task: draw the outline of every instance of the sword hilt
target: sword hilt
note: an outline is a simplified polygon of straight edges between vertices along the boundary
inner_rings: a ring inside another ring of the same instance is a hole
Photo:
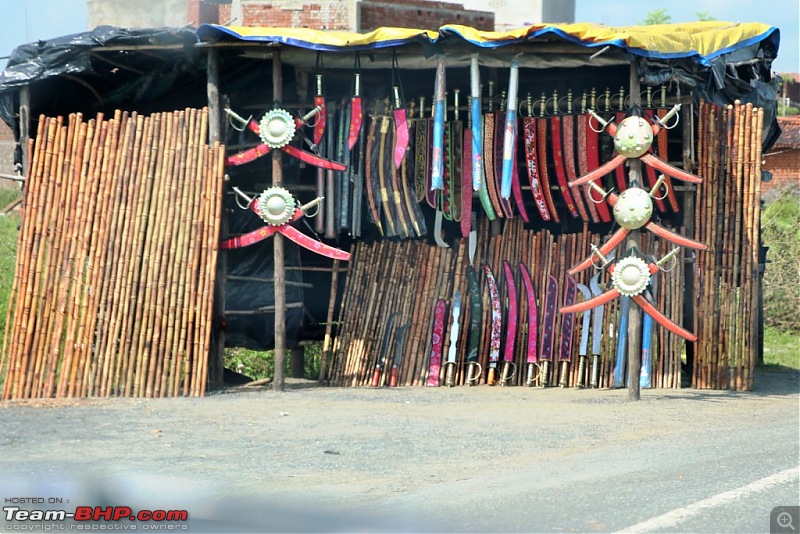
[[[455,362],[448,361],[445,365],[445,381],[444,385],[448,387],[454,387],[454,372]]]
[[[500,385],[503,386],[507,385],[509,380],[517,373],[511,370],[515,368],[515,363],[508,361],[504,361],[503,364],[501,375]]]
[[[303,205],[302,205],[297,209],[300,209],[304,214],[311,208],[317,206],[323,201],[325,197],[321,196],[320,196]]]
[[[231,109],[226,107],[223,111],[229,116],[229,121],[234,128],[238,131],[243,131],[246,127],[250,119],[245,119],[239,115]],[[232,121],[234,120],[240,124],[240,127],[235,126]]]
[[[467,386],[472,386],[476,383],[480,376],[481,372],[481,365],[476,362],[468,362],[467,378],[466,383]]]
[[[672,129],[678,125],[680,118],[677,114],[681,107],[681,103],[676,103],[670,110],[667,114],[660,118],[656,116],[655,119],[660,125],[662,127],[667,130]],[[674,116],[678,117],[674,123],[669,126],[666,123]]]
[[[579,358],[578,377],[576,387],[581,388],[585,388],[585,376],[587,357],[585,356],[580,356]]]
[[[317,74],[316,77],[316,96],[323,96],[323,88],[322,81],[323,83],[323,78],[321,74]]]
[[[381,369],[380,367],[376,367],[374,371],[373,376],[371,382],[371,387],[376,388],[380,386]]]
[[[360,96],[360,73],[356,72],[354,78],[354,87],[353,96],[358,97]]]
[[[541,387],[547,387],[549,384],[550,361],[546,360],[541,364],[540,377],[540,383]]]
[[[593,354],[592,359],[592,371],[590,383],[590,387],[594,388],[598,388],[599,384],[599,372],[600,354]]]
[[[397,387],[398,383],[398,369],[395,365],[391,369],[390,377],[389,382],[389,387]]]
[[[610,121],[607,121],[597,114],[591,106],[587,111],[588,114],[598,122],[601,126],[600,130],[595,130],[590,123],[590,127],[595,131],[599,133],[603,131],[608,125]]]
[[[395,109],[399,109],[402,107],[402,103],[400,97],[399,90],[399,86],[393,86],[394,105]]]
[[[528,387],[532,387],[539,375],[539,373],[535,372],[538,368],[538,364],[532,362],[527,364],[527,369],[526,384]]]
[[[604,268],[610,261],[600,250],[596,245],[592,244],[591,246],[592,254],[592,264],[596,269],[600,270]],[[603,262],[599,266],[595,263],[594,258],[596,256]]]
[[[559,382],[559,387],[563,388],[567,387],[568,383],[568,377],[569,361],[562,361],[561,366]]]
[[[458,121],[459,119],[459,99],[460,91],[457,87],[455,90],[454,88],[454,120]]]
[[[322,106],[318,105],[311,110],[300,118],[301,125],[302,124],[306,124],[310,119],[316,115],[320,114],[322,110]]]
[[[490,367],[488,372],[487,379],[487,384],[490,385],[495,385],[496,381],[496,374],[497,370],[496,367]]]
[[[661,200],[666,197],[669,191],[668,187],[665,187],[666,191],[662,197],[658,197],[654,194],[661,188],[661,186],[665,184],[666,178],[665,174],[660,174],[656,182],[652,187],[648,195],[657,200]]]
[[[247,201],[248,207],[252,202],[255,199],[250,197],[243,192],[237,187],[233,185],[232,189],[235,193]],[[247,210],[247,207],[243,208]]]

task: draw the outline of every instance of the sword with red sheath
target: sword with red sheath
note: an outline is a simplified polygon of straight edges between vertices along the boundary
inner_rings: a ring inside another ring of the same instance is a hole
[[[233,120],[238,122],[241,129],[247,128],[261,138],[262,144],[226,158],[226,166],[239,166],[253,161],[277,148],[304,162],[321,168],[339,171],[345,170],[346,166],[340,163],[326,159],[314,153],[304,151],[290,144],[296,133],[309,119],[320,112],[319,108],[315,108],[307,114],[301,118],[293,118],[288,111],[278,108],[268,111],[257,124],[253,119],[246,120],[227,107],[224,112]]]
[[[351,150],[357,141],[359,132],[362,126],[363,117],[362,106],[362,98],[360,94],[360,54],[356,51],[355,62],[355,69],[353,87],[353,93],[350,104],[350,120],[348,132],[348,142],[347,144],[348,150]]]
[[[463,196],[462,191],[462,178],[463,170],[462,166],[463,156],[463,124],[459,117],[459,103],[460,89],[454,89],[454,119],[450,124],[450,154],[449,199],[450,213],[452,220],[460,223],[462,220],[462,216],[466,212],[466,219],[470,220],[471,207],[465,212],[462,203]],[[472,188],[468,186],[468,191],[471,196]]]
[[[539,175],[539,165],[537,158],[536,120],[533,116],[532,98],[529,92],[526,99],[528,112],[527,116],[523,118],[524,147],[526,162],[526,169],[535,205],[543,220],[550,221],[550,214],[547,207],[541,185]]]
[[[566,204],[568,211],[573,218],[578,218],[581,216],[569,188],[563,165],[564,159],[563,154],[561,129],[562,129],[561,117],[557,115],[558,111],[558,94],[554,90],[553,98],[555,107],[554,111],[555,115],[550,118],[550,129],[551,137],[552,159],[556,175],[558,185]]]
[[[461,208],[462,214],[460,224],[461,233],[463,238],[468,238],[473,230],[475,219],[475,214],[472,210],[473,196],[472,180],[473,166],[472,139],[472,128],[464,128],[463,135],[462,154],[461,177],[461,187],[460,191],[461,199]],[[467,113],[469,118],[470,112]]]
[[[538,334],[538,309],[534,285],[529,271],[523,261],[519,265],[525,291],[527,304],[527,324],[528,332],[526,348],[526,362],[527,366],[526,383],[527,386],[533,386],[538,376],[539,367],[537,350]]]
[[[646,89],[646,108],[642,110],[644,118],[645,118],[652,123],[654,122],[654,111],[652,107],[652,91],[649,85]],[[645,176],[649,187],[652,189],[657,182],[658,178],[655,169],[649,166],[645,165]],[[654,196],[655,203],[657,208],[660,213],[665,213],[667,210],[664,201],[664,197]],[[660,131],[658,135],[662,135]],[[666,185],[666,177],[664,182]]]
[[[440,374],[444,335],[446,308],[446,303],[444,299],[439,299],[436,304],[434,310],[434,321],[431,342],[431,351],[429,360],[427,381],[425,386],[440,387]]]
[[[489,197],[495,214],[499,217],[504,217],[504,212],[499,200],[495,180],[495,126],[496,116],[493,110],[493,93],[494,83],[489,80],[488,106],[487,111],[483,116],[483,132],[482,137],[483,147],[484,179]]]
[[[660,86],[660,105],[657,111],[657,117],[658,123],[664,126],[656,135],[659,158],[663,161],[668,162],[668,138],[667,131],[662,131],[672,129],[678,123],[673,123],[674,126],[666,127],[667,117],[671,113],[667,111],[666,98],[666,85]],[[679,208],[675,192],[671,180],[670,175],[665,173],[665,181],[667,193],[667,199],[671,209],[677,213]]]
[[[403,161],[408,147],[409,139],[409,132],[405,106],[402,91],[402,86],[399,77],[399,67],[395,51],[393,52],[392,65],[392,80],[394,103],[393,113],[395,122],[394,166],[399,170]]]
[[[488,372],[487,377],[487,384],[494,385],[496,382],[497,365],[499,358],[501,339],[502,317],[500,296],[495,278],[490,266],[487,264],[484,265],[489,292],[491,309],[491,323]]]
[[[365,175],[366,143],[366,128],[362,127],[359,133],[359,138],[357,152],[357,157],[356,172],[351,174],[353,182],[353,203],[352,212],[351,235],[354,237],[361,237],[362,203]]]
[[[559,355],[561,367],[560,371],[559,386],[563,388],[568,386],[568,380],[569,366],[572,355],[574,315],[571,314],[563,318],[561,330],[561,341]],[[574,278],[567,276],[564,294],[564,306],[568,306],[574,304],[577,291],[577,286]]]
[[[588,349],[591,315],[588,310],[583,312],[581,330],[579,350],[579,361],[577,382],[575,387],[584,388],[586,383],[586,368],[588,357]],[[577,288],[580,292],[585,300],[589,300],[592,296],[591,290],[583,284],[578,283]]]
[[[592,367],[590,383],[590,387],[595,388],[599,387],[599,383],[600,363],[604,313],[604,305],[600,305],[592,309]],[[590,279],[590,286],[593,298],[601,295],[603,291],[599,284],[600,270]]]
[[[458,288],[455,292],[452,309],[452,320],[450,332],[450,341],[447,360],[445,364],[445,386],[450,387],[454,386],[454,380],[456,364],[457,350],[457,342],[460,328],[459,321],[461,310],[461,294]]]
[[[548,209],[553,221],[560,222],[559,217],[552,198],[548,167],[547,147],[548,145],[547,140],[548,122],[544,115],[546,98],[543,92],[540,101],[540,105],[539,116],[536,120],[536,124],[538,141],[537,145],[538,155],[539,173],[541,180],[541,189]]]
[[[504,260],[503,265],[507,291],[508,306],[506,326],[506,333],[503,357],[503,364],[501,373],[500,386],[506,386],[516,373],[516,365],[514,362],[514,353],[518,321],[518,314],[517,293],[512,270],[510,264]]]
[[[467,351],[466,355],[467,371],[466,384],[469,386],[476,384],[481,374],[481,367],[478,361],[478,353],[481,333],[480,328],[483,310],[477,275],[472,265],[468,265],[466,269],[470,299],[470,325]]]
[[[398,313],[396,311],[391,313],[386,322],[379,352],[376,357],[375,367],[370,385],[374,388],[379,387],[381,383],[382,370],[386,367],[386,363],[388,360],[388,350],[390,343],[390,337],[393,326]]]
[[[584,92],[581,114],[578,117],[578,145],[579,149],[578,156],[579,171],[582,176],[599,167],[599,132],[595,130],[590,126],[588,118],[585,113],[587,106],[585,101],[586,95]],[[587,197],[590,205],[595,207],[597,215],[602,222],[610,222],[612,218],[610,211],[603,198],[595,192],[593,188],[587,186]],[[591,107],[595,107],[596,97],[594,89],[592,89],[591,98]],[[594,180],[595,185],[600,185],[598,178]]]
[[[326,102],[323,90],[323,74],[316,74],[316,78],[314,102],[315,107],[319,108],[320,112],[314,125],[313,132],[313,141],[315,145],[319,145],[322,141],[326,126],[327,118]],[[317,59],[319,68],[320,55],[318,55]]]
[[[567,113],[561,118],[562,122],[563,142],[563,151],[564,163],[568,181],[571,181],[577,178],[575,164],[574,146],[575,128],[575,119],[573,112],[572,92],[570,88],[567,94]],[[590,206],[588,210],[584,204],[581,193],[586,193],[588,186],[583,186],[580,190],[576,190],[574,196],[574,201],[583,221],[588,222],[590,216],[593,222],[598,222],[596,212],[590,200],[589,202]]]
[[[540,355],[539,359],[541,368],[540,373],[540,383],[543,388],[549,385],[549,374],[553,351],[554,343],[554,335],[556,316],[556,306],[558,298],[558,283],[556,279],[553,275],[549,274],[548,277],[544,309],[544,319],[542,331],[542,342]]]
[[[410,322],[402,325],[397,329],[394,353],[394,358],[389,381],[389,387],[398,387],[398,379],[399,369],[402,362],[404,348],[405,336],[412,323]]]

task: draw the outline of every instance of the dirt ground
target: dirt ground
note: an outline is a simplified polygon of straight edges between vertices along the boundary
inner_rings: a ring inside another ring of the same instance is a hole
[[[72,504],[93,502],[188,509],[196,525],[216,525],[221,518],[242,523],[231,531],[243,531],[263,513],[271,515],[270,531],[330,531],[333,526],[324,510],[335,510],[340,531],[353,528],[345,511],[387,506],[395,499],[414,494],[419,499],[448,499],[446,488],[455,481],[471,481],[473,491],[482,492],[476,473],[504,473],[532,462],[580,462],[592,449],[634,445],[648,439],[681,440],[754,420],[780,420],[797,430],[800,377],[795,371],[758,373],[755,391],[747,393],[700,390],[643,390],[641,402],[627,402],[627,391],[480,386],[472,388],[319,388],[314,382],[288,379],[286,392],[273,392],[270,387],[230,389],[204,398],[17,401],[0,403],[0,497],[17,496],[68,499]],[[400,521],[391,524],[397,529],[418,530]],[[276,516],[293,518],[289,524],[274,520]],[[362,513],[356,524],[369,524]]]

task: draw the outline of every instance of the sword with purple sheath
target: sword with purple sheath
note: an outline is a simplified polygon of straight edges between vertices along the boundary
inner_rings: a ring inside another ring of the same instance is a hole
[[[457,342],[460,328],[459,321],[461,310],[461,294],[458,288],[455,292],[452,310],[452,320],[450,332],[450,341],[447,360],[445,364],[445,386],[450,387],[454,386],[454,380],[457,352]]]
[[[518,309],[516,288],[512,270],[510,264],[504,260],[503,265],[507,291],[508,306],[506,334],[500,383],[501,387],[507,385],[509,380],[513,378],[516,373],[516,365],[514,362],[514,353],[517,329],[518,317]]]
[[[436,304],[434,310],[434,321],[431,342],[431,351],[428,366],[428,374],[425,386],[440,387],[440,373],[446,315],[446,303],[444,299],[439,299]]]
[[[586,383],[586,366],[588,358],[588,349],[591,315],[589,310],[583,311],[582,319],[581,332],[579,350],[579,361],[577,382],[575,387],[584,388]],[[591,290],[583,284],[578,283],[577,288],[580,292],[585,300],[589,300],[592,296]]]
[[[556,305],[558,298],[558,283],[556,279],[553,275],[548,275],[542,336],[542,345],[539,359],[541,367],[540,372],[540,385],[546,388],[549,384],[549,374],[552,357],[554,342],[554,332],[556,316]]]
[[[533,386],[539,374],[539,365],[537,360],[538,324],[538,309],[536,299],[535,290],[529,270],[523,262],[519,264],[526,296],[528,313],[527,322],[528,333],[526,349],[526,361],[527,365],[526,386]]]
[[[562,322],[561,335],[561,343],[559,357],[561,365],[559,383],[559,387],[563,388],[568,386],[568,380],[569,366],[572,355],[574,315],[565,316]],[[564,305],[568,306],[574,303],[577,292],[577,285],[575,279],[567,275],[564,296]]]

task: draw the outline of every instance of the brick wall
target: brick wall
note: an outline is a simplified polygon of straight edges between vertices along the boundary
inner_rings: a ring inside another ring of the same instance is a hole
[[[8,126],[5,122],[0,121],[0,173],[7,174],[14,174],[13,156],[14,154],[15,144],[12,130]],[[0,186],[7,186],[14,183],[10,181],[0,179]]]
[[[219,12],[222,6],[218,4],[206,2],[202,0],[188,0],[187,11],[187,21],[192,22],[194,26],[199,26],[206,23],[215,24],[228,20],[221,20]]]
[[[775,148],[769,153],[764,156],[764,164],[762,168],[772,173],[772,179],[768,182],[762,182],[762,192],[768,192],[781,190],[792,185],[796,187],[800,186],[800,148]]]
[[[320,0],[316,2],[310,2],[290,1],[278,2],[259,0],[242,0],[238,7],[241,13],[241,20],[235,21],[234,25],[306,28],[343,31],[352,30],[349,26],[349,16],[352,3],[339,0]]]
[[[494,13],[486,11],[480,11],[466,10],[462,4],[435,1],[413,0],[364,0],[359,2],[359,32],[367,32],[382,26],[434,29],[446,24],[460,24],[473,27],[482,30],[494,31]]]

